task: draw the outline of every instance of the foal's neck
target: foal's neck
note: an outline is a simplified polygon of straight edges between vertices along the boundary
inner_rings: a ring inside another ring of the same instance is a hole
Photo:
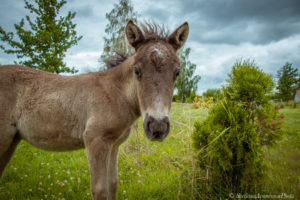
[[[131,109],[132,113],[138,117],[141,115],[139,105],[137,91],[137,84],[136,86],[137,81],[135,75],[134,77],[133,69],[134,61],[134,57],[132,56],[126,60],[118,66],[111,70],[111,77],[113,82],[118,89],[120,93],[120,97],[118,98],[124,98],[125,101],[128,107]]]

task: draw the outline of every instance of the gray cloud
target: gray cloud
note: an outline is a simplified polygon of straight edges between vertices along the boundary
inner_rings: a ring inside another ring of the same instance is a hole
[[[300,17],[300,1],[294,0],[281,0],[275,1],[269,0],[259,1],[261,0],[243,1],[238,0],[220,1],[194,1],[189,0],[185,1],[180,1],[182,14],[190,16],[193,29],[191,32],[191,37],[203,43],[220,43],[237,44],[245,42],[250,42],[256,44],[265,44],[298,34],[300,31],[300,25],[299,21]]]

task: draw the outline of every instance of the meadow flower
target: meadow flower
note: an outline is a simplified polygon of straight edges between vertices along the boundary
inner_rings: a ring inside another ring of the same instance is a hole
[[[29,192],[32,192],[32,189],[30,187]]]
[[[126,194],[126,190],[124,190],[123,192],[124,196]]]
[[[79,184],[81,180],[80,179],[79,177],[77,180]]]
[[[49,174],[48,177],[49,178],[52,176]]]

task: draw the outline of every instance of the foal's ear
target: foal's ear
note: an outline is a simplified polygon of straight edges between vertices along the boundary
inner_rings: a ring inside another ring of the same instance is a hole
[[[126,27],[125,31],[127,39],[130,45],[135,48],[136,51],[140,43],[144,41],[144,36],[142,32],[138,27],[138,26],[133,23],[134,22],[130,20],[127,24]]]
[[[180,49],[183,46],[187,39],[189,32],[189,26],[187,22],[186,22],[183,24],[174,31],[167,39],[169,43],[173,46],[176,51]]]

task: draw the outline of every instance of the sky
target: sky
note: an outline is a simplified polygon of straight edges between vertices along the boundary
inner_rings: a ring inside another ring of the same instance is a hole
[[[189,23],[190,31],[185,47],[191,47],[190,61],[197,66],[195,73],[201,76],[197,93],[200,95],[209,88],[219,88],[224,85],[233,65],[237,60],[246,59],[254,60],[258,67],[275,78],[278,70],[287,62],[292,63],[294,68],[300,69],[300,0],[294,0],[183,0],[158,1],[150,0],[131,0],[132,4],[139,15],[138,21],[153,20],[160,24],[164,24],[171,32],[186,21]],[[108,21],[104,15],[111,11],[118,0],[68,0],[66,5],[61,10],[62,16],[70,10],[77,13],[75,19],[77,33],[83,37],[78,44],[67,51],[65,61],[69,67],[76,67],[82,73],[99,70],[99,60],[103,47],[103,37],[106,36],[104,30]],[[1,0],[0,15],[0,26],[7,31],[14,31],[14,24],[19,23],[24,16],[29,14],[28,10],[24,9],[24,0]],[[17,57],[6,54],[0,50],[0,64],[11,64]]]

